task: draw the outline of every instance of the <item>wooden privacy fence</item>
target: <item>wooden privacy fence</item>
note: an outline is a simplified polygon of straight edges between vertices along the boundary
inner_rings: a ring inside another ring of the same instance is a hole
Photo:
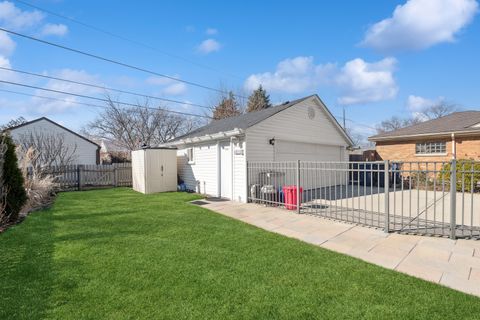
[[[54,177],[55,187],[56,190],[61,191],[82,190],[100,188],[115,187],[132,186],[132,171],[130,163],[121,163],[123,164],[99,165],[75,165],[55,166],[44,168],[43,172],[51,175]]]

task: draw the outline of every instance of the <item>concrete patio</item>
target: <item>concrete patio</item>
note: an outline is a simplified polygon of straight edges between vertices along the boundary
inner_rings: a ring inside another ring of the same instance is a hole
[[[480,241],[468,240],[451,240],[447,238],[417,236],[393,233],[387,234],[381,230],[364,227],[304,214],[299,215],[291,211],[254,204],[246,204],[229,201],[202,200],[193,203],[266,230],[304,241],[330,250],[349,255],[374,264],[447,286],[454,289],[475,295],[480,296]]]

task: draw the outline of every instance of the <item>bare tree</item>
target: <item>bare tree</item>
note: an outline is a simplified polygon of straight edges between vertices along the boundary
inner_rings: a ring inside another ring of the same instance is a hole
[[[414,125],[419,123],[423,121],[418,117],[404,118],[402,118],[395,116],[383,121],[378,125],[376,127],[378,133],[383,133],[396,130],[413,125]]]
[[[423,122],[424,121],[437,119],[443,117],[459,110],[459,108],[454,104],[450,104],[442,102],[426,108],[409,118],[402,118],[395,116],[381,122],[377,127],[377,133],[383,133],[396,130]]]
[[[72,145],[67,143],[63,134],[55,134],[47,132],[41,132],[33,131],[28,133],[20,135],[15,141],[18,146],[17,152],[20,160],[24,158],[26,154],[29,154],[30,163],[33,168],[37,170],[42,167],[59,166],[72,164],[77,158],[76,154],[77,146],[76,144]]]
[[[351,128],[347,127],[346,129],[345,127],[345,131],[350,138],[354,144],[354,146],[362,146],[364,143],[365,138],[363,135],[359,134],[356,132]]]
[[[459,110],[458,106],[454,104],[444,103],[443,102],[431,106],[424,109],[421,113],[425,118],[429,120],[436,119],[440,118],[455,112]]]
[[[1,126],[0,127],[0,131],[3,131],[12,127],[14,127],[22,124],[27,122],[27,120],[23,117],[19,117],[14,119],[13,119],[7,123]]]
[[[87,125],[87,130],[92,134],[96,136],[114,141],[120,146],[130,150],[134,150],[145,144],[149,146],[163,143],[176,137],[187,133],[197,127],[197,122],[194,118],[172,113],[165,110],[151,108],[148,100],[145,100],[142,104],[138,103],[136,107],[122,107],[108,97],[108,102],[106,108],[96,119]]]

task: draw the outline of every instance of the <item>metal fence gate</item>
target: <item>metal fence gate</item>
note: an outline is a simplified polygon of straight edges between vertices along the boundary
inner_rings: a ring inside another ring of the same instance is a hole
[[[247,162],[248,201],[314,215],[382,229],[386,232],[400,232],[429,235],[480,239],[480,162],[461,160],[454,160],[447,162],[321,162],[301,161],[279,162]]]

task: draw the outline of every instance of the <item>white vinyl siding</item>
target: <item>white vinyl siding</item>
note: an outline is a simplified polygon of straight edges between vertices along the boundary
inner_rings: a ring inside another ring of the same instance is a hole
[[[36,133],[46,135],[63,136],[65,144],[71,151],[75,150],[73,164],[83,164],[88,165],[97,163],[97,152],[98,146],[84,139],[45,119],[42,119],[11,130],[11,135],[14,141],[17,142],[24,136],[28,136],[32,133]]]
[[[217,144],[214,140],[214,142],[196,145],[177,150],[177,163],[178,173],[180,177],[184,182],[188,189],[196,191],[205,194],[215,196],[218,194],[217,172]],[[193,148],[194,157],[195,159],[194,163],[188,163],[188,148]]]
[[[146,180],[145,173],[145,152],[139,151],[134,151],[131,156],[132,162],[132,185],[133,189],[139,192],[144,193],[146,192],[145,184]]]
[[[313,158],[309,155],[308,160],[324,161],[345,161],[345,153],[344,151],[348,144],[342,134],[323,109],[312,99],[308,99],[283,111],[263,121],[248,129],[246,133],[246,151],[248,161],[277,161],[280,159],[275,159],[275,146],[268,143],[270,139],[275,138],[275,141],[287,141],[292,143],[307,144],[323,146],[329,150],[333,150],[335,157],[332,157],[329,151],[326,151],[318,157]],[[315,115],[312,120],[309,116],[309,109],[314,111]],[[299,160],[307,160],[300,157]]]
[[[310,98],[272,116],[247,129],[244,135],[234,138],[230,144],[232,155],[231,173],[232,177],[231,200],[246,202],[247,192],[247,176],[246,161],[281,161],[292,160],[315,161],[344,161],[348,159],[348,154],[345,149],[349,144],[339,128],[330,118],[321,105],[317,104],[316,98]],[[179,175],[189,189],[210,195],[219,195],[220,191],[218,180],[222,171],[218,159],[219,144],[223,145],[230,142],[223,139],[207,142],[199,142],[181,146],[177,153],[178,169]],[[192,147],[194,163],[188,163],[188,151]],[[269,144],[269,140],[275,137],[275,145]]]
[[[242,202],[246,202],[246,163],[245,144],[245,140],[242,138],[233,143],[233,193],[232,200]]]
[[[343,147],[308,143],[286,141],[277,139],[274,146],[274,153],[275,161],[294,161],[298,160],[309,161],[343,161]]]

